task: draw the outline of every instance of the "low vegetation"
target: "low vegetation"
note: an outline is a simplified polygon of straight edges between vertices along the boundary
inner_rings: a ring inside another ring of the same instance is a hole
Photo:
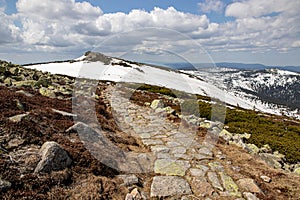
[[[300,162],[300,153],[299,149],[300,145],[300,122],[283,117],[277,116],[267,115],[251,110],[247,110],[239,108],[234,109],[226,108],[225,125],[228,127],[227,130],[233,133],[241,134],[246,133],[251,133],[251,138],[246,142],[254,144],[260,147],[268,143],[272,149],[286,155],[286,160],[291,163],[295,163]],[[219,120],[225,121],[221,118],[224,117],[225,107],[221,105],[216,105],[212,106],[210,97],[208,97],[197,95],[198,105],[194,99],[187,99],[178,108],[178,112],[184,111],[187,114],[192,114],[207,119],[218,120],[218,115],[220,118]],[[192,96],[182,92],[175,91],[164,87],[146,85],[142,85],[137,89],[165,95],[172,97],[186,98]],[[217,118],[212,119],[212,109],[216,112],[221,112],[216,114]]]

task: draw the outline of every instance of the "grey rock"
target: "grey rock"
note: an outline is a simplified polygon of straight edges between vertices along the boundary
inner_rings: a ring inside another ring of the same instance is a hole
[[[8,181],[4,180],[0,178],[0,192],[8,189],[11,187],[11,183]]]
[[[254,154],[258,154],[260,151],[260,149],[254,144],[246,144],[246,145],[245,149],[249,152]]]
[[[267,144],[263,145],[260,149],[260,152],[263,153],[272,153],[272,151],[271,147]]]
[[[210,181],[213,187],[221,191],[222,191],[224,190],[220,183],[219,178],[218,180],[218,175],[214,172],[208,172],[207,176],[209,181]]]
[[[77,117],[77,115],[72,113],[67,112],[54,109],[51,110],[54,112],[60,114],[64,116],[73,117]]]
[[[139,183],[138,177],[136,175],[132,174],[128,175],[118,175],[118,177],[122,179],[124,183],[123,184],[123,185],[128,186],[130,186],[135,185]]]
[[[259,200],[259,198],[258,198],[253,194],[249,192],[244,192],[243,194],[246,199],[249,200]]]
[[[209,168],[204,169],[192,168],[190,168],[190,175],[195,177],[199,176],[203,176],[204,177],[206,172],[208,169]]]
[[[182,147],[176,147],[174,148],[170,151],[174,154],[185,154],[186,152],[186,148]]]
[[[176,176],[157,176],[153,178],[153,181],[151,187],[151,197],[165,197],[177,195],[191,194],[192,193],[189,185],[187,182],[187,181],[180,177]]]
[[[191,182],[191,185],[193,193],[197,196],[201,196],[202,197],[207,196],[211,196],[213,194],[214,190],[212,186],[208,183],[205,177],[194,177]]]
[[[208,148],[207,147],[203,147],[199,149],[198,152],[198,153],[203,155],[210,156],[212,157],[213,155],[212,151]]]
[[[23,118],[28,116],[30,114],[28,113],[24,113],[26,114],[22,114],[10,117],[11,118],[7,118],[12,122],[17,123],[21,121]]]
[[[169,175],[180,176],[184,176],[188,168],[190,168],[190,165],[188,161],[177,160],[171,159],[159,159],[155,161],[154,168],[154,172],[157,173]]]
[[[19,91],[15,91],[17,92],[15,93],[22,94],[28,97],[32,97],[33,95],[23,90],[17,90]]]
[[[198,154],[194,154],[194,158],[197,160],[212,160],[213,158],[214,157],[206,155]]]
[[[264,161],[270,166],[277,169],[279,169],[283,166],[281,164],[282,160],[281,158],[273,154],[265,153],[259,153],[260,158]]]
[[[170,149],[170,148],[167,147],[162,145],[159,145],[155,146],[151,146],[151,151],[153,151],[155,153],[169,153]]]
[[[34,173],[41,173],[39,172],[49,173],[52,171],[57,171],[62,170],[70,166],[72,161],[65,150],[60,147],[60,145],[55,142],[45,142],[42,146],[40,150],[40,154],[42,155],[42,158],[35,169]]]
[[[212,171],[220,171],[220,172],[224,171],[224,168],[222,164],[218,162],[210,162],[212,163],[208,163],[208,164]]]
[[[158,139],[142,139],[142,142],[147,145],[149,146],[154,145],[162,145],[163,144],[162,140]]]
[[[271,182],[271,178],[267,176],[263,175],[259,177],[265,182],[270,183]]]
[[[257,185],[253,179],[247,178],[243,178],[245,179],[239,179],[237,182],[237,183],[240,187],[241,188],[245,191],[251,192],[254,193],[260,193],[262,192],[260,188]]]

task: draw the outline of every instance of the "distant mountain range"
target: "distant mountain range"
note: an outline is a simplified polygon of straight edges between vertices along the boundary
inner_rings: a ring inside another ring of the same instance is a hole
[[[193,63],[195,64],[187,63],[164,63],[165,66],[168,66],[175,69],[190,70],[194,70],[198,68],[202,68],[219,67],[232,68],[236,69],[255,70],[260,70],[274,68],[296,72],[300,72],[300,66],[268,66],[261,64],[256,64],[236,63],[224,62],[221,62],[213,64],[211,63]]]

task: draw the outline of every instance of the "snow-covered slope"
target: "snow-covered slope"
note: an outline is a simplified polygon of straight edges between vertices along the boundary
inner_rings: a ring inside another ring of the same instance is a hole
[[[216,87],[211,81],[204,81],[189,74],[158,67],[127,61],[121,59],[108,57],[101,54],[95,54],[94,52],[93,56],[84,56],[79,59],[77,59],[73,62],[68,62],[52,63],[33,65],[25,66],[28,68],[32,68],[57,74],[62,74],[76,77],[80,77],[101,80],[106,80],[118,82],[129,82],[142,83],[167,87],[171,89],[174,89],[190,93],[203,95],[219,99],[231,105],[238,106],[248,109],[252,109],[255,108],[261,111],[276,114],[280,114],[280,111],[278,111],[262,104],[258,105],[254,102],[240,96],[228,92],[223,88]]]
[[[282,114],[298,118],[300,117],[300,74],[288,71],[275,69],[257,70],[259,71],[251,70],[242,70],[226,68],[208,68],[192,71],[185,71],[205,80],[210,83],[216,85],[234,96],[238,96],[248,102],[252,102],[256,108],[267,110],[273,110],[277,114]]]

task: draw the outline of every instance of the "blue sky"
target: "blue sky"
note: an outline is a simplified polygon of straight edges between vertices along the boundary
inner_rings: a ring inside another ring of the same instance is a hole
[[[188,1],[184,0],[90,0],[0,0],[0,59],[7,60],[18,63],[24,63],[75,58],[88,50],[100,51],[113,56],[122,56],[141,61],[166,62],[172,61],[177,62],[183,61],[194,62],[233,62],[260,63],[268,65],[300,65],[300,5],[300,1],[276,0],[272,1],[264,0],[192,0]]]

